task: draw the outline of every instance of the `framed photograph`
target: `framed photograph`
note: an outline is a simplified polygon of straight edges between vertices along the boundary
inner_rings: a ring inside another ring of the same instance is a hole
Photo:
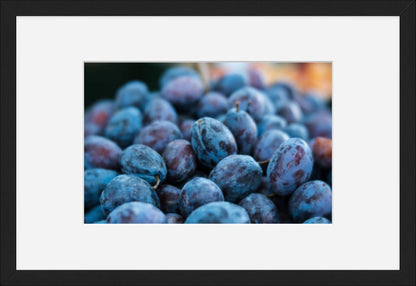
[[[1,1],[1,276],[0,285],[404,285],[415,285],[415,80],[415,1],[185,1]]]

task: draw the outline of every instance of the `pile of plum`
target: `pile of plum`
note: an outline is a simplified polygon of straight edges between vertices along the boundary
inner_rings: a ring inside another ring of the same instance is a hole
[[[113,100],[103,99],[93,104],[85,113],[84,146],[84,195],[85,223],[332,223],[332,115],[330,103],[313,94],[299,92],[292,84],[282,82],[266,85],[261,72],[254,70],[226,74],[214,82],[205,83],[196,71],[188,67],[176,66],[166,70],[160,79],[160,91],[150,92],[146,84],[140,81],[131,81],[119,88]]]

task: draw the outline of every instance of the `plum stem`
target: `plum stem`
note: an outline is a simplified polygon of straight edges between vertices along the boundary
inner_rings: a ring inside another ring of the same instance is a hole
[[[238,101],[237,100],[235,104],[236,106],[236,112],[240,112],[239,111],[240,102]]]
[[[257,161],[258,165],[259,163],[260,165],[269,163],[270,159],[266,159],[268,160],[261,161]]]
[[[160,179],[159,175],[155,175],[155,177],[157,180],[156,184],[153,186],[153,188],[155,191],[158,187],[160,183]]]

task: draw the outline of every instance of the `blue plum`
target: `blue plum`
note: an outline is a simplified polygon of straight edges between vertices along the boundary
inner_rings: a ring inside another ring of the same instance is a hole
[[[162,224],[167,223],[167,219],[164,213],[152,204],[140,202],[130,202],[119,206],[110,213],[107,218],[107,223],[145,223]]]
[[[138,80],[134,80],[129,82],[128,82],[117,90],[116,95],[116,99],[115,104],[117,109],[133,106],[139,108],[143,111],[144,105],[147,101],[147,98],[149,93],[147,85],[143,82]]]
[[[132,144],[133,140],[140,130],[142,125],[142,116],[140,110],[134,107],[127,107],[116,112],[110,119],[106,128],[105,133],[106,137],[112,140],[117,143],[120,147],[124,148]]]
[[[171,103],[179,110],[183,111],[187,111],[197,103],[202,96],[204,91],[203,83],[200,78],[192,76],[181,76],[170,81],[164,86],[161,92],[162,97],[167,100]]]
[[[168,181],[174,183],[178,183],[186,180],[191,177],[195,172],[197,165],[197,160],[191,144],[187,141],[182,139],[178,139],[173,141],[168,144],[163,153],[163,158],[165,162],[167,169],[167,177]]]
[[[265,76],[260,69],[249,69],[248,72],[248,78],[250,86],[254,87],[258,89],[264,89],[266,86],[266,81]]]
[[[180,212],[183,217],[187,217],[192,211],[199,207],[208,203],[213,202],[224,201],[224,197],[221,190],[215,183],[208,179],[200,177],[195,177],[186,183],[183,187],[180,196],[180,200],[179,204],[180,208]]]
[[[109,119],[112,115],[115,109],[113,100],[100,100],[95,103],[86,111],[84,125],[84,137],[91,135],[103,135],[104,131]]]
[[[286,119],[288,123],[299,122],[303,119],[303,114],[301,108],[300,108],[298,103],[294,101],[286,101],[278,110],[278,115],[279,115]]]
[[[265,132],[274,129],[278,129],[282,130],[286,127],[287,123],[286,119],[282,117],[277,115],[269,114],[270,115],[265,115],[257,125],[258,129],[258,136],[260,136]]]
[[[277,208],[272,201],[262,194],[256,193],[252,193],[240,201],[238,204],[246,210],[250,218],[250,223],[279,223],[280,219]]]
[[[305,224],[329,224],[333,223],[329,220],[323,217],[315,217],[311,218],[303,222]]]
[[[166,165],[161,155],[151,148],[145,145],[139,144],[134,144],[125,149],[122,153],[120,161],[121,169],[123,173],[137,176],[147,181],[149,184],[154,185],[164,181],[167,175],[167,170]]]
[[[309,138],[309,133],[307,128],[301,123],[292,123],[282,129],[291,137],[295,137],[300,138],[304,140],[308,140]]]
[[[172,122],[176,124],[178,118],[177,113],[174,107],[166,100],[160,97],[156,97],[151,100],[146,106],[144,110],[144,115],[143,120],[144,124],[149,124],[155,121],[162,120],[168,121]]]
[[[307,127],[309,134],[310,138],[321,137],[332,139],[332,113],[327,110],[323,109],[309,115],[305,117],[303,122],[306,127]]]
[[[106,217],[105,213],[103,212],[101,207],[100,205],[96,205],[96,206],[92,208],[85,213],[84,218],[84,223],[95,223],[99,221],[104,220]]]
[[[183,224],[184,222],[184,220],[182,216],[176,213],[167,213],[166,216],[168,225],[169,224]]]
[[[310,181],[300,186],[295,190],[290,198],[289,203],[289,207],[290,213],[292,217],[295,222],[303,222],[310,218],[317,217],[327,217],[331,216],[332,210],[332,191],[329,185],[325,182],[318,180]]]
[[[106,138],[99,136],[93,135],[87,136],[84,141],[84,165],[86,169],[99,168],[118,170],[119,168],[119,162],[120,156],[122,151],[118,145],[112,141]]]
[[[163,184],[157,191],[158,196],[160,201],[161,209],[164,213],[179,213],[179,205],[181,189],[178,188],[172,185]]]
[[[198,103],[196,107],[196,113],[199,118],[204,117],[216,117],[227,112],[228,107],[227,98],[222,94],[217,92],[213,92],[211,91],[204,95]]]
[[[179,127],[181,132],[183,136],[183,139],[190,141],[191,141],[191,130],[193,123],[194,125],[195,120],[193,119],[186,119],[182,121]]]
[[[105,188],[101,194],[100,200],[101,206],[105,214],[108,214],[112,211],[117,207],[125,203],[133,201],[138,201],[152,204],[158,207],[160,206],[160,202],[158,196],[149,183],[139,177],[131,175],[119,175],[112,180]]]
[[[268,88],[268,92],[271,94],[281,94],[283,95],[278,97],[285,98],[292,100],[295,99],[297,93],[295,88],[293,84],[288,82],[282,81],[280,81],[273,84]]]
[[[267,173],[272,191],[277,194],[282,196],[291,194],[297,187],[304,183],[310,178],[313,166],[313,159],[312,152],[306,142],[299,138],[291,138],[281,144],[272,157],[267,168]]]
[[[135,139],[134,143],[146,145],[157,151],[158,153],[162,154],[167,145],[172,141],[178,139],[182,139],[182,135],[178,127],[173,123],[169,121],[165,121],[155,121],[148,125],[143,128],[142,129]]]
[[[250,219],[245,209],[235,204],[228,202],[213,202],[204,205],[198,208],[191,213],[187,218],[185,222],[187,224],[202,223],[215,224],[219,223],[224,224],[245,224],[250,223]]]
[[[245,87],[238,90],[231,94],[230,98],[228,100],[228,109],[235,107],[236,103],[239,102],[239,108],[245,111],[252,116],[253,119],[257,122],[261,120],[264,115],[268,113],[268,110],[266,106],[267,103],[264,96],[261,91],[251,87]]]
[[[211,172],[209,178],[219,186],[224,194],[225,200],[232,202],[237,202],[249,194],[256,191],[261,184],[262,170],[260,166],[251,156],[243,155],[230,155],[219,162]]]
[[[226,127],[227,126],[233,135],[236,141],[239,154],[251,154],[253,148],[257,140],[257,127],[255,122],[247,112],[243,110],[239,110],[239,103],[237,102],[236,108],[230,109],[227,113],[223,123]]]
[[[217,82],[214,87],[214,90],[218,91],[228,96],[229,95],[233,93],[235,91],[244,87],[248,85],[248,80],[243,74],[237,73],[229,73],[220,78]]]
[[[255,145],[253,152],[253,156],[255,160],[260,161],[266,161],[272,158],[273,155],[282,143],[289,140],[289,136],[285,132],[276,129],[272,129],[263,133],[258,139]]]
[[[200,163],[208,168],[212,168],[221,160],[227,156],[237,152],[237,145],[234,137],[229,129],[224,124],[217,120],[209,117],[205,117],[198,120],[192,125],[191,132],[191,142],[195,153]]]
[[[275,196],[271,191],[269,179],[268,180],[267,176],[262,176],[261,183],[259,187],[257,188],[256,193],[259,193],[264,195],[269,198]]]
[[[327,138],[321,137],[315,137],[310,144],[312,151],[315,163],[324,168],[332,168],[332,140]]]
[[[189,67],[181,66],[175,66],[166,70],[162,75],[160,79],[160,87],[162,90],[164,86],[169,82],[179,77],[186,76],[191,76],[195,77],[200,78],[199,74],[193,69]]]
[[[112,179],[118,175],[116,171],[104,169],[97,168],[95,169],[89,169],[84,171],[84,208],[87,209],[94,206],[99,204],[99,201],[101,193],[105,187]]]

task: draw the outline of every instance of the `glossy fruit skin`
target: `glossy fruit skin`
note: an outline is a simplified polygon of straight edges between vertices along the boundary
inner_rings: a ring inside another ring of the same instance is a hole
[[[295,137],[300,138],[306,141],[307,140],[309,139],[309,133],[307,128],[301,123],[292,123],[282,129],[292,138]]]
[[[155,121],[163,120],[172,122],[172,123],[176,124],[178,119],[177,113],[174,107],[169,103],[171,102],[159,97],[157,97],[150,100],[150,102],[146,106],[144,110],[143,123],[147,125]]]
[[[142,116],[140,110],[135,107],[127,107],[116,112],[110,119],[106,128],[105,133],[106,137],[115,142],[121,147],[124,148],[132,144],[135,137],[140,130],[142,125]]]
[[[198,117],[198,118],[205,117],[212,117],[214,118],[218,116],[227,112],[228,107],[227,98],[222,94],[218,92],[209,92],[203,96],[196,107],[196,113]]]
[[[258,128],[258,136],[260,136],[265,132],[273,129],[277,129],[282,130],[286,127],[287,123],[286,119],[280,116],[276,115],[269,114],[264,116],[261,121],[257,124]]]
[[[160,206],[159,198],[156,193],[150,185],[144,180],[136,176],[130,175],[119,175],[112,180],[105,188],[101,194],[100,201],[104,214],[108,214],[111,212],[117,207],[125,203],[133,201],[138,201],[152,204],[158,207]]]
[[[225,223],[234,224],[243,224],[250,223],[250,219],[245,209],[235,204],[228,202],[213,202],[204,205],[198,208],[191,213],[188,217],[185,222],[186,224],[199,223],[205,223],[212,224],[216,223],[227,224]]]
[[[116,171],[104,169],[97,168],[95,169],[89,169],[84,171],[84,209],[88,209],[94,206],[99,205],[99,201],[101,193],[107,184],[114,178],[119,174]]]
[[[327,138],[321,137],[316,137],[312,142],[310,145],[312,150],[315,163],[324,168],[332,168],[332,140]]]
[[[243,155],[230,155],[219,162],[211,172],[209,178],[220,187],[224,195],[226,201],[233,202],[237,202],[249,194],[256,191],[260,185],[263,171],[260,166],[251,156]]]
[[[168,225],[169,224],[183,224],[184,222],[184,220],[182,216],[176,213],[167,213],[166,216]]]
[[[86,169],[99,168],[118,170],[119,168],[119,162],[120,156],[122,151],[118,145],[112,141],[106,138],[99,136],[91,135],[86,137],[84,141],[84,165]]]
[[[234,137],[229,129],[224,124],[217,120],[209,117],[205,117],[198,120],[192,125],[191,132],[191,142],[195,153],[200,163],[208,168],[212,168],[222,159],[229,155],[236,154],[237,150],[237,145]]]
[[[179,203],[180,199],[181,189],[178,188],[172,185],[165,184],[158,188],[157,193],[160,201],[161,209],[164,213],[179,213]]]
[[[157,151],[160,154],[162,154],[167,145],[172,141],[178,139],[182,139],[182,135],[178,127],[173,123],[169,121],[155,121],[150,124],[144,127],[140,132],[135,139],[134,144],[141,144],[146,145]]]
[[[120,109],[131,106],[136,107],[142,110],[144,106],[147,101],[147,98],[149,93],[148,88],[146,84],[138,80],[127,82],[127,83],[118,89],[116,93],[116,99],[115,104],[117,109]]]
[[[163,158],[165,162],[167,169],[167,181],[174,183],[178,183],[186,180],[193,176],[196,170],[197,164],[197,159],[192,147],[191,143],[187,141],[182,139],[178,139],[173,141],[168,144],[163,153]]]
[[[85,213],[84,218],[84,223],[95,223],[99,221],[103,220],[107,217],[106,216],[102,210],[101,206],[100,205],[96,205],[96,206],[92,208]]]
[[[313,159],[312,152],[306,142],[299,138],[291,138],[281,144],[274,154],[269,163],[267,170],[267,175],[269,179],[271,188],[274,193],[282,196],[291,194],[297,187],[304,183],[310,178],[313,166]]]
[[[162,182],[166,179],[167,174],[167,170],[166,165],[161,155],[151,148],[145,145],[139,144],[134,144],[127,148],[122,152],[120,160],[121,168],[123,173],[137,176],[143,179],[149,183],[149,184],[154,185],[157,183],[159,176],[159,181]]]
[[[280,223],[280,218],[277,209],[273,202],[264,195],[257,193],[252,193],[240,201],[238,204],[246,210],[250,218],[250,223]]]
[[[331,224],[333,223],[329,220],[323,217],[315,217],[311,218],[303,222],[305,224]]]
[[[295,222],[303,222],[308,219],[319,216],[320,217],[327,217],[331,216],[332,210],[332,191],[328,184],[324,182],[319,180],[310,181],[302,185],[295,190],[290,198],[289,203],[289,207],[290,213],[292,217]]]
[[[193,119],[187,119],[182,121],[179,127],[184,139],[190,142],[191,140],[191,130],[192,126],[195,122],[195,120]]]
[[[136,202],[129,202],[119,206],[110,213],[107,218],[107,223],[156,223],[158,224],[167,223],[167,219],[164,213],[156,207],[151,204],[140,202],[134,201]]]
[[[115,107],[114,106],[114,102],[111,100],[100,100],[95,103],[87,110],[85,114],[84,129],[84,137],[91,135],[103,135],[106,126],[110,118],[114,112]]]
[[[271,159],[273,155],[282,143],[289,140],[289,136],[285,132],[276,129],[272,129],[263,133],[258,139],[255,145],[253,152],[253,156],[256,161],[265,161]]]
[[[284,104],[278,109],[278,115],[279,115],[286,119],[288,123],[301,122],[303,118],[303,114],[301,109],[298,103],[294,101],[289,101]]]
[[[228,96],[229,95],[235,91],[244,87],[248,85],[248,81],[246,77],[244,75],[237,73],[231,73],[225,75],[221,78],[217,82],[214,87],[215,90],[220,92]]]
[[[196,104],[203,95],[204,89],[203,82],[198,77],[190,76],[181,76],[170,81],[164,86],[161,92],[161,96],[175,106],[179,110],[188,110]]]
[[[224,201],[224,197],[221,190],[215,183],[208,179],[200,177],[195,177],[184,185],[181,192],[179,205],[180,209],[180,213],[183,217],[187,217],[192,211],[199,207],[208,203],[213,202]]]
[[[223,122],[224,125],[227,126],[233,135],[236,141],[239,154],[243,154],[250,155],[255,144],[257,140],[257,127],[255,122],[247,112],[243,110],[237,110],[235,107],[227,112],[225,120]]]
[[[254,88],[250,87],[244,87],[232,93],[228,100],[228,108],[230,109],[235,107],[237,102],[239,102],[239,106],[240,110],[244,110],[251,115],[253,119],[257,122],[261,120],[264,115],[267,114],[266,103],[263,96],[260,91]]]
[[[193,76],[199,78],[200,78],[199,74],[194,70],[192,68],[181,66],[175,66],[166,70],[162,75],[160,79],[160,87],[162,90],[164,86],[169,82],[179,77],[186,76]]]

